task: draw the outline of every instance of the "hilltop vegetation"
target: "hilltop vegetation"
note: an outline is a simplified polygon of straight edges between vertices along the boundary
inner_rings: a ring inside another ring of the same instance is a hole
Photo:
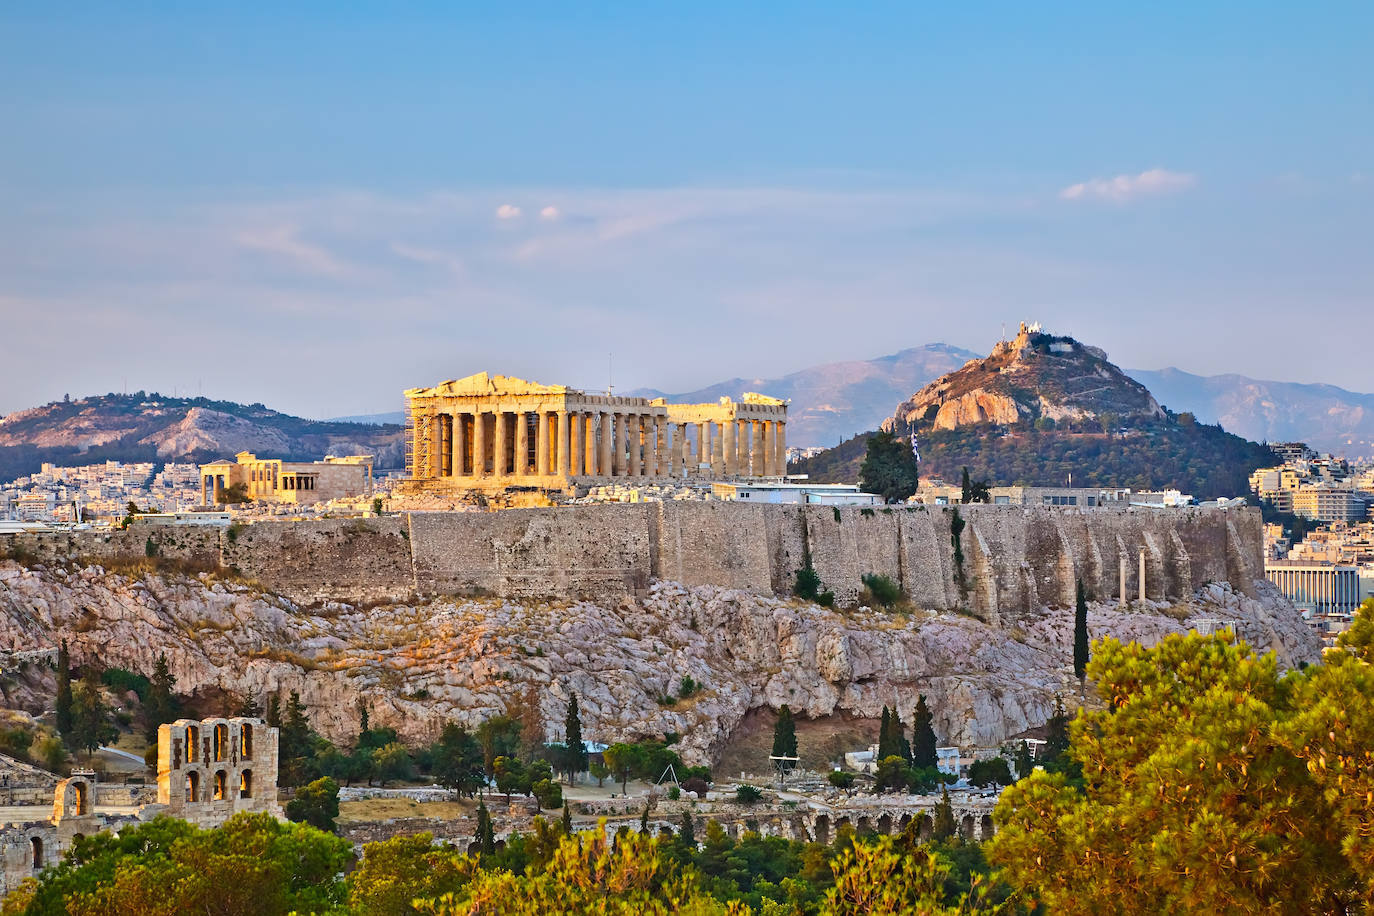
[[[1218,426],[1199,424],[1186,414],[1159,420],[1141,419],[1105,434],[1099,424],[1062,424],[1042,429],[1028,422],[1006,427],[985,425],[918,433],[922,480],[935,476],[957,483],[963,466],[995,485],[1064,486],[1071,475],[1074,486],[1095,487],[1127,486],[1137,490],[1175,487],[1200,499],[1244,495],[1248,490],[1248,477],[1254,469],[1272,464],[1275,459],[1267,447],[1225,432]],[[789,466],[789,473],[804,473],[819,482],[853,482],[857,479],[871,433],[862,434],[820,454]]]

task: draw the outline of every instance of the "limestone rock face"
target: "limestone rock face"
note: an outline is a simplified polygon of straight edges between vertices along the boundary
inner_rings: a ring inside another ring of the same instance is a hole
[[[93,660],[147,672],[164,651],[181,693],[218,687],[235,693],[298,690],[319,732],[344,742],[357,733],[357,699],[366,700],[374,724],[394,726],[411,741],[429,741],[450,718],[475,726],[533,685],[538,688],[550,739],[557,738],[569,694],[578,693],[587,738],[607,742],[672,732],[681,733],[683,757],[696,763],[712,759],[750,708],[788,704],[797,714],[819,718],[840,712],[870,718],[894,703],[908,716],[920,692],[928,696],[940,738],[964,745],[989,745],[1046,721],[1059,693],[1069,702],[1078,693],[1071,672],[1073,611],[1042,609],[998,628],[958,614],[920,612],[904,617],[862,609],[839,611],[727,589],[654,582],[645,597],[616,604],[464,599],[360,608],[332,601],[308,608],[237,584],[183,578],[131,580],[99,569],[30,569],[0,561],[0,651],[48,649],[66,637],[75,663]],[[1088,620],[1093,637],[1109,634],[1150,644],[1202,617],[1231,623],[1252,646],[1275,650],[1287,666],[1319,657],[1320,642],[1273,587],[1261,581],[1255,599],[1209,584],[1181,606],[1095,604]],[[693,697],[662,707],[657,698],[674,694],[684,674],[705,686]]]
[[[1011,397],[982,389],[976,389],[940,404],[932,425],[937,429],[953,429],[963,426],[980,423],[990,423],[1008,425],[1018,422],[1027,411]]]

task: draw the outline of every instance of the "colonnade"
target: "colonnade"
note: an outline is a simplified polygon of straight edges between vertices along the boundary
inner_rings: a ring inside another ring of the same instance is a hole
[[[1361,602],[1358,570],[1354,567],[1322,566],[1294,566],[1266,565],[1266,578],[1295,604],[1310,605],[1320,613],[1342,612],[1353,613]]]
[[[422,466],[414,469],[416,475],[433,478],[662,477],[707,476],[716,478],[782,476],[786,468],[786,422],[775,419],[682,420],[660,412],[609,409],[503,410],[444,410],[415,418],[415,441],[428,443]]]

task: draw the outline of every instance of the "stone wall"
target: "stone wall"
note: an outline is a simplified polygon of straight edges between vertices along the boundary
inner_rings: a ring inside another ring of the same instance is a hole
[[[1036,507],[1003,506],[839,508],[684,501],[636,504],[510,509],[497,512],[435,512],[376,519],[263,522],[227,530],[175,528],[157,532],[17,536],[13,544],[38,559],[144,560],[149,536],[162,559],[228,566],[273,591],[307,604],[331,599],[358,602],[411,601],[437,595],[486,594],[514,598],[576,598],[614,600],[639,593],[654,579],[786,595],[808,556],[823,584],[844,606],[857,600],[865,573],[888,576],[919,606],[944,610],[963,608],[989,622],[1043,605],[1069,606],[1079,578],[1096,600],[1119,597],[1122,567],[1129,599],[1139,596],[1139,553],[1146,555],[1146,595],[1154,600],[1182,598],[1207,582],[1224,582],[1249,595],[1262,571],[1262,524],[1257,510]],[[966,524],[960,536],[964,586],[961,590],[951,531],[956,510]]]

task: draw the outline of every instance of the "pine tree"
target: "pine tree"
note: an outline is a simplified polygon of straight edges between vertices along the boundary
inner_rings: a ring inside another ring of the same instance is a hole
[[[1046,724],[1046,744],[1044,750],[1046,765],[1056,762],[1062,754],[1068,750],[1070,741],[1069,732],[1069,717],[1064,709],[1062,698],[1056,696],[1056,703],[1054,713]]]
[[[868,438],[866,454],[860,468],[860,486],[864,491],[881,495],[888,504],[902,502],[916,492],[918,485],[919,466],[908,441],[897,438],[892,432],[880,431]]]
[[[63,738],[71,734],[73,727],[73,698],[70,674],[70,663],[67,643],[64,639],[60,644],[57,661],[56,726]]]
[[[1076,605],[1074,635],[1073,658],[1074,673],[1082,686],[1085,676],[1086,666],[1089,660],[1089,636],[1087,626],[1087,603],[1085,590],[1082,580],[1078,579],[1076,583]]]
[[[953,811],[947,788],[942,786],[942,795],[941,800],[935,807],[932,829],[932,834],[935,840],[947,840],[953,837],[956,831],[956,825]]]
[[[679,837],[680,842],[687,848],[695,850],[696,844],[694,832],[694,823],[690,812],[683,810],[682,819]]]
[[[914,714],[912,745],[912,764],[918,768],[932,768],[937,766],[937,756],[936,751],[938,740],[933,728],[933,715],[928,708],[925,695],[919,695]]]
[[[241,717],[258,718],[262,716],[263,712],[261,705],[254,690],[250,687],[247,691],[237,710],[236,715]]]
[[[564,836],[571,836],[573,832],[573,823],[569,803],[565,801],[562,814],[561,825]]]
[[[495,851],[494,833],[491,818],[484,801],[479,801],[475,838],[479,854],[486,855],[493,855]]]
[[[576,774],[586,769],[588,761],[588,756],[582,733],[577,695],[572,693],[569,699],[565,723],[565,767],[570,785],[575,785]]]
[[[778,720],[775,726],[772,750],[773,757],[796,757],[798,748],[795,730],[795,725],[789,705],[785,704],[780,708]],[[779,764],[784,771],[789,771],[796,765],[792,762]]]
[[[282,723],[281,717],[280,700],[279,695],[273,694],[268,700],[265,719],[267,726],[280,728]]]
[[[83,680],[78,682],[73,692],[73,720],[71,741],[77,749],[86,751],[88,755],[103,745],[115,739],[119,731],[109,722],[109,712],[95,683]]]
[[[175,679],[170,673],[165,653],[160,653],[156,662],[145,705],[146,737],[150,743],[156,741],[159,725],[172,722],[177,718],[177,706],[174,694]]]

